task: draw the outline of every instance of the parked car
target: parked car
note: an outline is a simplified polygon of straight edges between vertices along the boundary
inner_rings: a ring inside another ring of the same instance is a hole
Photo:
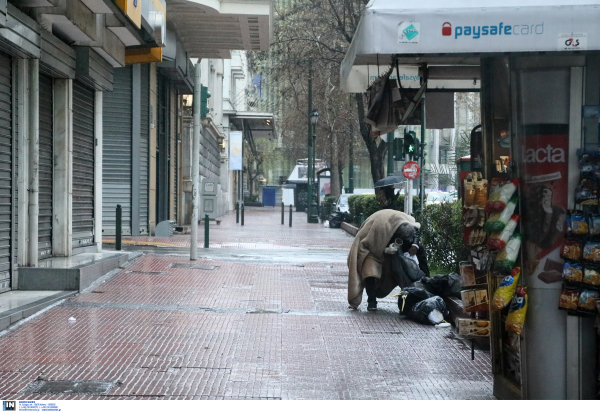
[[[438,191],[434,192],[429,192],[425,200],[425,206],[428,206],[432,204],[439,204],[445,202],[452,202],[456,199],[455,198],[451,193],[445,192]]]
[[[341,212],[349,213],[349,202],[348,200],[350,196],[366,194],[375,194],[375,189],[354,189],[354,193],[347,193],[341,194],[334,204],[334,210]]]

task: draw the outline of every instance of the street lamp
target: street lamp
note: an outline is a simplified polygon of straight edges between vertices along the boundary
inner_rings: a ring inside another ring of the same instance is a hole
[[[309,151],[308,168],[308,200],[308,214],[307,219],[308,223],[318,223],[317,206],[316,198],[318,189],[314,187],[315,167],[315,154],[316,132],[316,127],[319,115],[317,110],[314,108],[310,114],[310,123],[312,127],[312,143]]]

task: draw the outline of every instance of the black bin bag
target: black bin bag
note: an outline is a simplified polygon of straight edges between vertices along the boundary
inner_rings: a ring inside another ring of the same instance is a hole
[[[449,273],[451,274],[437,275],[430,278],[425,278],[421,280],[427,290],[435,295],[446,297],[461,297],[461,279],[459,274],[455,273]]]
[[[435,296],[426,290],[420,288],[414,287],[408,287],[403,289],[398,297],[398,307],[401,315],[408,315],[412,309],[417,303],[427,299]]]
[[[415,304],[407,316],[418,323],[429,325],[436,325],[442,322],[449,313],[446,305],[442,298],[438,296],[434,296]]]

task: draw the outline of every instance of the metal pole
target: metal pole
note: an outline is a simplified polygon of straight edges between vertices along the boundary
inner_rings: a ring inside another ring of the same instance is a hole
[[[312,126],[310,122],[310,118],[312,111],[312,60],[309,60],[309,68],[308,91],[308,102],[307,131],[308,129],[307,138],[307,155],[308,159],[307,176],[307,184],[308,182],[307,191],[307,223],[311,223],[311,219],[312,209],[311,211],[313,183],[314,174],[312,170],[312,134],[311,132]]]
[[[348,193],[353,193],[354,191],[354,166],[353,145],[354,139],[353,130],[353,126],[354,125],[350,124],[350,132],[349,155],[349,169],[348,173],[349,177],[349,184]]]
[[[284,203],[282,201],[281,208],[281,224],[284,225],[284,221],[285,219],[284,215],[285,211]]]
[[[387,176],[391,176],[393,174],[394,164],[393,153],[394,155],[394,132],[389,132],[387,135],[387,144],[388,148],[387,163]]]
[[[235,209],[236,213],[236,224],[239,223],[239,214],[240,206],[239,201],[236,201],[236,205]]]
[[[244,203],[242,203],[241,208],[241,226],[244,226]]]
[[[195,66],[195,78],[193,96],[193,118],[194,124],[193,133],[192,156],[192,179],[193,183],[192,202],[193,206],[192,213],[191,228],[190,257],[191,260],[197,260],[198,225],[199,223],[199,189],[200,179],[199,174],[200,164],[200,146],[201,124],[201,96],[200,59]]]
[[[116,208],[116,223],[115,244],[115,250],[121,250],[122,248],[122,208],[120,204],[118,204]]]
[[[205,222],[204,241],[204,248],[209,248],[209,215],[207,214],[205,214]]]
[[[292,227],[292,206],[290,203],[289,208],[289,227]]]

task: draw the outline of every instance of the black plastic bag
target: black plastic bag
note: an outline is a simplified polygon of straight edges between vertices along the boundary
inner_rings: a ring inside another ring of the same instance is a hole
[[[329,222],[329,227],[332,228],[339,228],[341,227],[341,223],[345,221],[346,217],[346,213],[342,212],[334,212],[330,215]]]
[[[408,315],[412,309],[417,303],[427,299],[433,297],[434,295],[427,291],[423,289],[415,287],[408,287],[403,289],[398,297],[398,307],[401,315]]]
[[[427,275],[420,269],[418,264],[413,260],[405,256],[400,252],[393,255],[392,260],[392,269],[397,276],[400,274],[407,278],[409,284],[420,280]],[[401,288],[408,286],[407,282],[405,280],[402,285],[398,282]]]
[[[416,303],[408,314],[409,317],[415,321],[422,324],[433,325],[441,323],[449,314],[447,307],[443,299],[437,295]]]
[[[461,281],[460,276],[456,272],[444,275],[437,275],[433,277],[420,279],[427,290],[435,295],[445,297],[461,297],[460,290],[461,292]]]

